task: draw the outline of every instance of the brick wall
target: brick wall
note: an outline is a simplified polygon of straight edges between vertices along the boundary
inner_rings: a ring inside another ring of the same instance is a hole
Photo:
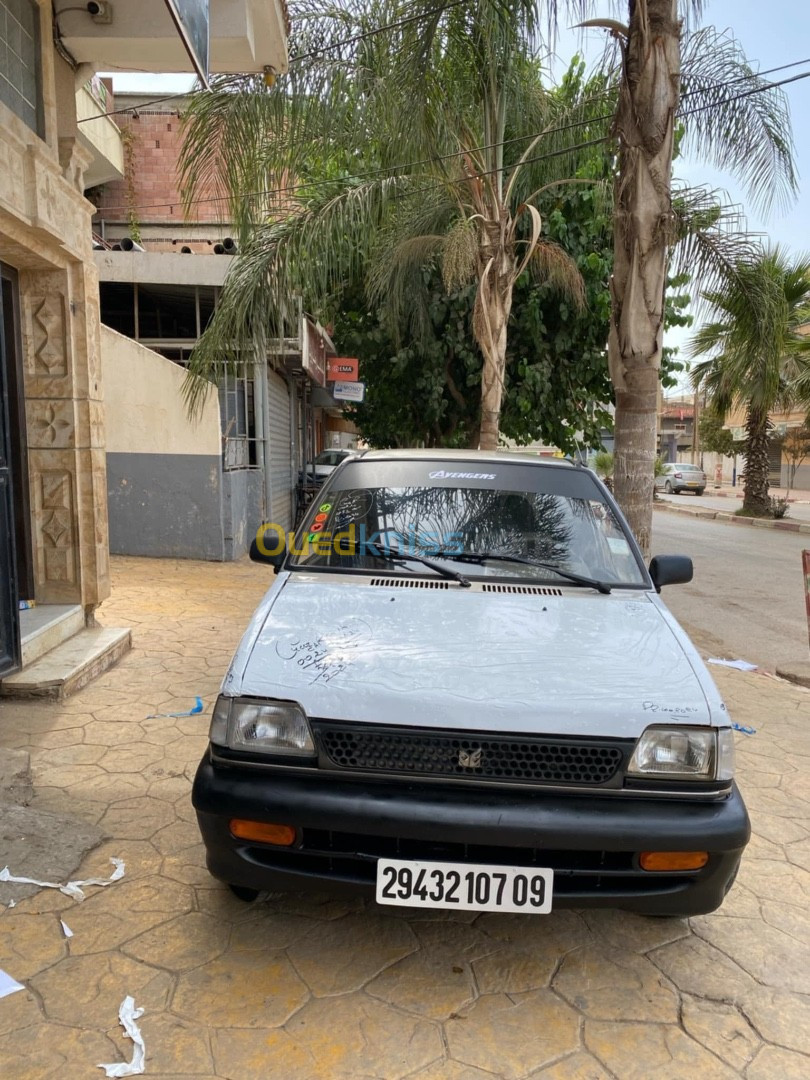
[[[171,249],[171,240],[187,244],[194,250],[211,252],[211,244],[199,239],[201,225],[211,225],[209,240],[216,241],[228,233],[226,201],[197,202],[188,218],[184,217],[180,195],[177,165],[182,145],[181,124],[177,104],[167,102],[165,106],[151,106],[115,117],[119,126],[130,142],[132,161],[132,193],[137,218],[144,236],[144,246],[164,250]],[[96,230],[100,220],[113,227],[110,238],[126,234],[128,230],[114,227],[128,223],[128,208],[130,203],[129,184],[126,179],[105,184],[101,190],[90,194],[99,209],[94,221]],[[162,226],[163,242],[159,243],[149,236],[149,226]],[[196,198],[205,199],[220,194],[211,186],[200,189]],[[126,95],[119,95],[116,101],[118,108],[125,104]]]

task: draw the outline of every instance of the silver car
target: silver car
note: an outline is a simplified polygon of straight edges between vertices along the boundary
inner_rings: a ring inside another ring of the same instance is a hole
[[[669,463],[664,466],[664,472],[655,479],[655,489],[669,494],[689,491],[699,496],[703,495],[707,482],[706,474],[699,466],[683,463]]]

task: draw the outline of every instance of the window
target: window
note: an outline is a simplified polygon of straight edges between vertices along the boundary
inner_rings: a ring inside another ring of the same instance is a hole
[[[254,418],[254,385],[247,368],[237,373],[225,371],[219,386],[220,411],[223,434],[223,467],[227,470],[256,466],[256,436]]]
[[[198,336],[197,315],[197,300],[196,285],[155,284],[138,284],[138,339],[179,339],[196,340]]]
[[[135,293],[134,286],[128,283],[100,282],[99,291],[101,322],[127,337],[135,338]]]
[[[40,96],[39,41],[38,33],[39,9],[34,0],[0,0],[0,101],[10,109],[39,135],[43,134],[42,110]]]

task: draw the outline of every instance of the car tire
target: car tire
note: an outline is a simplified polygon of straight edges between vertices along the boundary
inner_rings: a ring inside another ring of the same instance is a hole
[[[664,488],[665,493],[669,494],[673,494],[673,488],[671,483],[668,479],[665,483]]]
[[[229,884],[228,887],[234,896],[245,903],[250,903],[256,900],[259,894],[259,890],[233,884]]]
[[[703,495],[705,489],[699,489],[695,491],[695,496],[699,497]]]

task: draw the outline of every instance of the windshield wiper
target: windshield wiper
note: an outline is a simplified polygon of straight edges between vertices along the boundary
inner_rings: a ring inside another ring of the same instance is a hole
[[[455,581],[465,588],[471,587],[471,581],[459,572],[416,554],[403,553],[396,549],[388,549],[367,540],[365,546],[373,551],[375,555],[384,560],[401,566],[405,566],[405,560],[411,560],[422,564],[444,578]]]
[[[516,563],[549,570],[574,583],[591,587],[604,594],[610,594],[612,588],[608,583],[563,569],[554,564],[522,556],[488,552],[456,552],[441,550],[436,553],[437,557],[463,562],[480,564],[486,561],[499,561]]]

